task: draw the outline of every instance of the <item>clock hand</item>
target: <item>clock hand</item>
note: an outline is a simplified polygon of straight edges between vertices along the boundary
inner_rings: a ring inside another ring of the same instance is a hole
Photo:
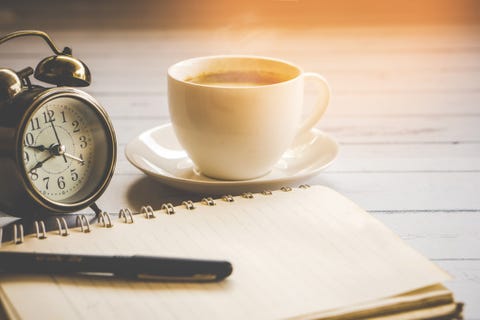
[[[50,147],[46,148],[46,147],[42,145],[38,146],[28,146],[41,151],[43,151],[48,150],[50,154],[48,157],[43,160],[36,163],[29,171],[30,174],[33,170],[43,167],[43,163],[44,163],[52,158],[52,157],[61,155],[65,157],[66,156],[81,162],[83,164],[84,160],[81,159],[67,153],[65,153],[65,149],[66,149],[64,145],[52,144]]]
[[[31,148],[39,151],[43,151],[50,150],[50,148],[48,148],[43,145],[31,146],[33,145],[27,145],[28,148]]]
[[[84,160],[72,155],[68,153],[64,152],[63,155],[69,158],[73,159],[82,163],[83,165],[84,161]]]
[[[36,150],[43,151],[48,151],[53,154],[56,155],[62,155],[61,150],[64,150],[65,148],[66,147],[56,144],[52,144],[48,147],[43,146],[45,145],[31,146],[26,146],[28,147]]]
[[[53,118],[50,122],[53,130],[54,132],[54,134],[58,143],[58,145],[62,145],[60,141],[59,137],[54,124],[54,122]],[[63,157],[66,164],[67,160],[64,154]],[[48,108],[47,111],[48,112],[49,112]]]
[[[47,150],[49,150],[51,154],[57,156],[61,155],[80,162],[80,163],[84,164],[84,160],[80,158],[66,152],[65,153],[66,147],[63,145],[53,145]]]
[[[34,170],[39,168],[43,166],[43,162],[44,163],[50,159],[54,156],[54,154],[50,154],[48,157],[43,160],[36,163],[35,166],[30,169],[29,172],[30,173]]]

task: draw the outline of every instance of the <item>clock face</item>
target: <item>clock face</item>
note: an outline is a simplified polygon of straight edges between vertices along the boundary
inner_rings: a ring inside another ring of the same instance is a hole
[[[51,202],[63,204],[75,204],[89,198],[96,193],[106,180],[111,168],[112,157],[111,152],[112,139],[102,116],[91,103],[78,97],[62,96],[45,101],[39,105],[27,121],[23,134],[23,163],[27,178],[37,194]]]

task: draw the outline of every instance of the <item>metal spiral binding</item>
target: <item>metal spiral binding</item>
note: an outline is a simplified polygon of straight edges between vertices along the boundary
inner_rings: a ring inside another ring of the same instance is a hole
[[[23,243],[24,241],[24,232],[23,225],[21,224],[14,224],[13,227],[13,235],[14,233],[13,239],[13,243],[17,245]]]
[[[102,227],[108,228],[112,228],[113,226],[110,216],[107,212],[101,212],[98,217],[98,223],[101,223],[102,225]],[[107,221],[108,219],[108,223]]]
[[[225,195],[221,198],[225,201],[228,202],[233,202],[235,201],[232,195],[228,194],[229,195]]]
[[[175,213],[175,211],[174,206],[170,203],[164,203],[166,204],[162,204],[161,209],[162,210],[164,210],[166,214],[171,215]]]
[[[302,189],[307,189],[311,187],[311,186],[307,184],[303,184],[298,187]]]
[[[149,205],[145,206],[142,206],[141,209],[140,213],[143,214],[145,214],[145,218],[148,219],[156,218],[153,208]]]
[[[85,215],[78,215],[76,219],[76,227],[77,225],[77,228],[80,223],[81,232],[87,233],[91,232],[90,224],[88,220]]]
[[[254,197],[254,195],[250,192],[246,192],[241,195],[243,198],[249,199],[253,199]]]
[[[190,200],[186,200],[188,201],[184,201],[183,200],[182,205],[184,205],[187,210],[194,210],[195,208],[194,203]]]
[[[61,217],[63,218],[56,218],[56,221],[60,237],[61,236],[68,236],[69,234],[68,226],[66,221],[65,218]]]
[[[47,238],[45,224],[43,220],[39,220],[41,221],[36,221],[34,222],[34,226],[35,230],[36,238],[42,240]]]
[[[129,224],[134,223],[133,216],[133,215],[130,209],[128,208],[124,208],[119,211],[119,218],[124,218],[124,223],[125,223]]]
[[[272,195],[272,191],[268,190],[265,190],[261,192],[263,193],[261,194],[266,195]]]
[[[289,192],[293,190],[292,189],[291,187],[284,187],[286,186],[282,187],[281,186],[280,190],[285,192]]]
[[[207,197],[202,199],[201,203],[208,206],[214,206],[216,204],[214,200],[210,197]]]

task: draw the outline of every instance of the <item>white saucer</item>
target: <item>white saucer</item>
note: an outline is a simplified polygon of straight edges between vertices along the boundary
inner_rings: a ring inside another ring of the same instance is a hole
[[[332,137],[317,129],[313,129],[309,137],[305,137],[292,148],[285,153],[269,174],[262,177],[250,180],[236,181],[229,181],[217,180],[204,176],[196,169],[176,138],[171,123],[147,130],[131,141],[125,148],[126,157],[133,165],[148,175],[171,187],[197,193],[208,194],[237,194],[243,192],[257,192],[269,189],[277,189],[283,186],[295,186],[302,181],[317,174],[331,164],[338,154],[338,145]]]

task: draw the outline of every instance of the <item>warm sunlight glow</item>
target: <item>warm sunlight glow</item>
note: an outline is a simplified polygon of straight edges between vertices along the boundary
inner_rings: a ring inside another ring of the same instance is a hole
[[[434,0],[404,1],[366,0],[352,1],[345,0],[335,1],[295,0],[220,1],[191,1],[176,2],[167,8],[162,4],[163,11],[171,13],[175,17],[177,25],[195,25],[199,27],[209,27],[221,25],[234,27],[251,26],[264,27],[268,26],[289,27],[310,27],[318,25],[335,25],[342,26],[347,25],[410,24],[467,23],[478,22],[480,7],[480,3],[472,0],[468,1]],[[158,23],[166,23],[163,19]]]

